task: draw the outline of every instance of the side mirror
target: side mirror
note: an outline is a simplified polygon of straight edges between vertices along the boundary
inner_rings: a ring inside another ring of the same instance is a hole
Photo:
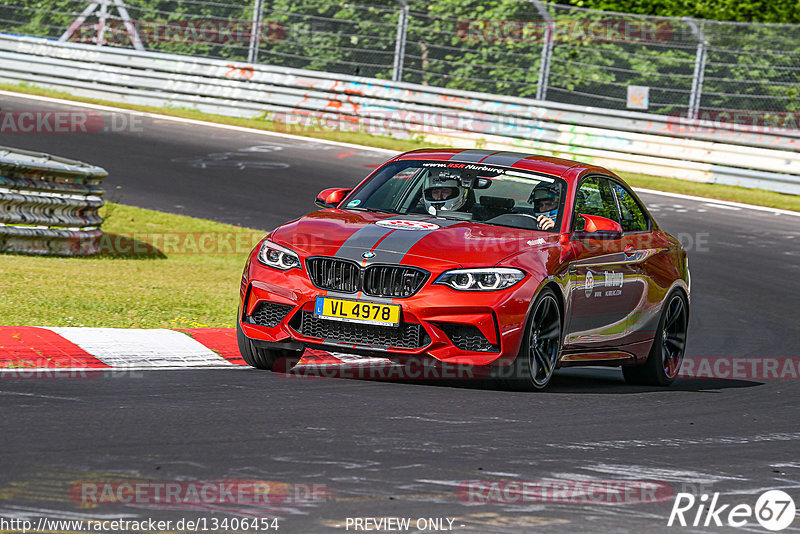
[[[315,200],[316,205],[321,208],[333,208],[339,205],[343,199],[347,197],[352,190],[353,189],[335,188],[330,188],[322,191],[318,194]]]
[[[573,232],[572,236],[572,240],[596,239],[601,240],[616,240],[622,238],[623,229],[619,223],[610,219],[600,216],[581,213],[577,215],[586,221],[583,230]]]

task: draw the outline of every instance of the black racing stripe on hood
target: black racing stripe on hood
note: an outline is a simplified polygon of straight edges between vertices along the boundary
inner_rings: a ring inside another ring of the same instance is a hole
[[[395,229],[379,226],[371,223],[364,226],[351,235],[342,243],[341,247],[364,248],[369,251],[377,242]]]
[[[431,233],[439,229],[427,230],[411,230],[400,229],[387,236],[380,244],[378,248],[381,250],[396,252],[404,255],[415,245],[425,237]],[[464,221],[457,220],[429,219],[424,221],[425,222],[436,224],[440,227],[447,227]]]
[[[528,154],[512,152],[496,152],[485,159],[480,163],[494,165],[511,167],[516,163],[528,157]]]
[[[475,163],[479,162],[488,156],[496,152],[495,150],[475,149],[461,151],[450,158],[450,161],[466,162],[471,163]]]
[[[359,262],[362,260],[361,254],[366,251],[370,250],[384,237],[388,234],[392,233],[395,229],[378,226],[374,224],[367,224],[348,237],[340,246],[333,256],[338,258],[349,259]]]
[[[421,240],[429,234],[438,230],[410,230],[398,228],[384,228],[373,223],[366,226],[355,233],[343,243],[333,257],[355,261],[363,265],[368,265],[375,262],[384,263],[401,263],[408,251]],[[433,219],[434,218],[422,219],[413,218],[408,220],[421,220],[436,224],[441,228],[458,224],[465,221],[457,220]],[[362,254],[373,249],[377,252],[376,257],[365,261]],[[392,217],[391,220],[403,220],[403,217]]]

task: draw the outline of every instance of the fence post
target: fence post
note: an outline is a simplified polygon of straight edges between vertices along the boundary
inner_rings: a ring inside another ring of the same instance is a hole
[[[251,31],[248,55],[248,63],[257,63],[258,48],[260,43],[261,22],[263,7],[263,0],[254,0]]]
[[[101,5],[101,9],[98,15],[99,20],[96,41],[98,45],[104,44],[105,24],[108,14],[108,7],[110,4],[110,0],[95,0],[90,2],[77,18],[70,25],[66,31],[57,39],[61,42],[69,41],[72,36],[85,22],[90,15]],[[144,51],[144,47],[135,25],[131,19],[123,0],[112,0],[131,39],[133,46],[136,50]]]
[[[398,0],[401,6],[399,14],[395,52],[392,77],[392,81],[402,81],[402,77],[406,44],[409,10],[408,3],[404,0]]]
[[[543,40],[539,73],[536,95],[536,100],[546,100],[546,98],[554,39],[555,29],[555,21],[540,0],[530,0],[534,5],[546,24]]]
[[[705,69],[707,56],[707,48],[708,42],[703,32],[697,25],[695,21],[685,16],[683,19],[689,27],[692,33],[698,41],[696,55],[688,113],[688,119],[692,120],[696,119],[699,111]]]
[[[96,46],[102,46],[106,43],[105,39],[106,29],[106,22],[108,18],[108,8],[109,0],[99,0],[100,6],[98,17],[98,21],[96,41]]]
[[[131,20],[128,11],[124,4],[123,0],[114,0],[114,2],[131,39],[133,45],[136,50],[145,51],[142,42],[135,25]]]

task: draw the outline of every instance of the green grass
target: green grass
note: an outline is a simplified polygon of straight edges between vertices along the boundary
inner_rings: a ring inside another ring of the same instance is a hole
[[[107,219],[102,226],[107,236],[102,244],[106,253],[96,257],[41,257],[17,255],[3,255],[0,260],[0,320],[4,325],[89,326],[138,328],[234,327],[240,277],[247,255],[264,232],[183,216],[108,203],[103,209]],[[133,239],[140,241],[136,245],[144,254],[132,255]],[[107,253],[119,243],[123,253]],[[161,253],[142,245],[146,242],[155,244]],[[222,253],[216,253],[217,243],[221,243]]]
[[[700,183],[670,178],[666,178],[628,173],[618,173],[633,186],[717,199],[734,201],[789,210],[800,211],[800,196],[782,194],[763,190],[723,185]],[[0,83],[0,89],[76,101],[85,102],[139,111],[252,128],[269,131],[286,132],[286,126],[265,120],[237,118],[203,113],[189,109],[140,106],[95,99],[77,97],[65,92],[40,88],[26,84],[16,84]],[[325,131],[306,128],[293,128],[289,133],[310,137],[400,151],[405,151],[426,147],[424,143],[412,140],[401,140],[355,132]]]
[[[715,199],[726,200],[787,210],[800,211],[800,196],[784,194],[764,190],[717,184],[703,183],[628,173],[619,173],[631,186]]]

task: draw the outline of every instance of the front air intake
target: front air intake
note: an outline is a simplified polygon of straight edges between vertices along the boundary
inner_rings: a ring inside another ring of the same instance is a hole
[[[391,265],[374,265],[366,268],[363,279],[363,289],[364,293],[371,296],[388,297],[407,297],[413,295],[421,288],[428,276],[426,271],[410,267]]]
[[[358,265],[351,261],[334,258],[309,258],[307,261],[307,269],[312,283],[317,287],[322,289],[338,291],[346,293],[355,293],[360,289],[361,283],[361,269]]]
[[[367,296],[394,298],[402,298],[411,296],[420,290],[429,276],[428,272],[418,268],[399,265],[372,265],[363,269],[355,262],[338,258],[320,257],[314,257],[307,260],[307,271],[312,282],[317,288],[347,293],[355,293],[362,290]]]
[[[256,307],[253,312],[245,321],[257,325],[271,328],[276,326],[286,317],[293,307],[289,305],[285,305],[271,302],[261,302]]]

